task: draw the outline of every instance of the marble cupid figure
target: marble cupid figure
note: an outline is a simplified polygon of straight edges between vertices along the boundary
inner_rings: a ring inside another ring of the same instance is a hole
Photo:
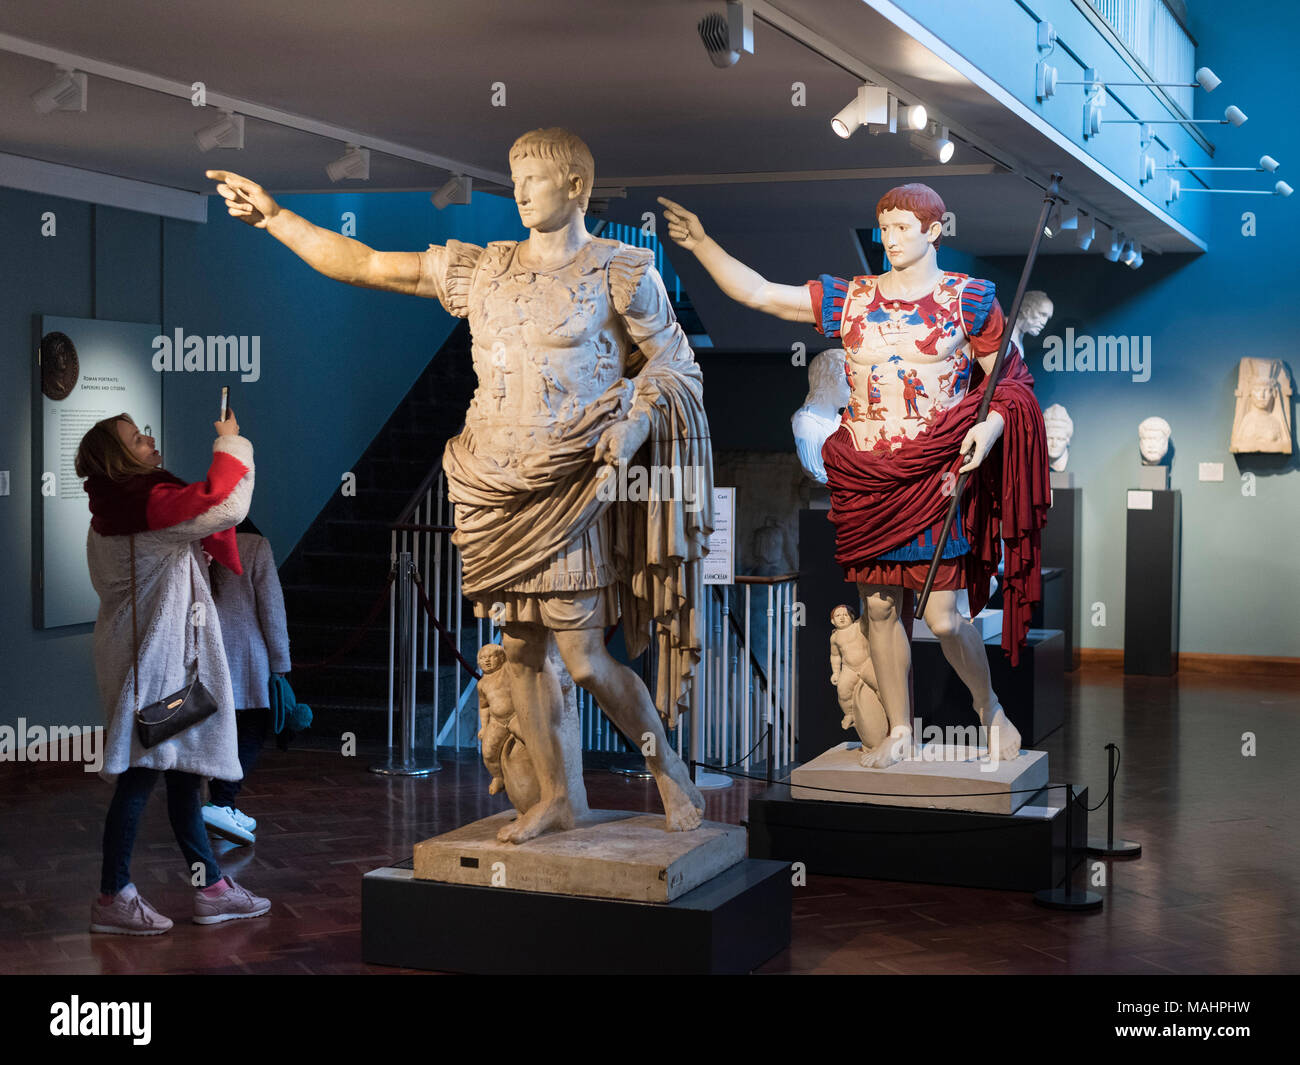
[[[478,245],[455,240],[420,251],[377,251],[281,208],[256,182],[227,171],[209,171],[232,216],[271,234],[318,272],[344,283],[437,299],[450,314],[469,319],[478,384],[461,434],[448,443],[443,460],[463,563],[462,589],[479,617],[492,616],[501,622],[513,720],[537,780],[537,794],[499,834],[503,842],[521,843],[547,832],[571,828],[587,811],[576,722],[565,713],[559,678],[547,655],[552,640],[567,670],[648,760],[672,831],[698,828],[705,803],[664,734],[691,700],[691,675],[700,655],[701,564],[711,526],[712,483],[700,486],[705,505],[687,509],[681,500],[636,503],[599,490],[621,463],[712,471],[711,445],[702,402],[702,374],[672,310],[650,251],[590,236],[583,220],[595,177],[592,156],[579,137],[557,128],[521,135],[508,153],[514,197],[528,239]],[[659,665],[656,695],[606,651],[603,631],[621,618],[631,655],[647,647],[653,619]],[[504,784],[513,801],[508,765]]]
[[[1006,325],[991,282],[939,269],[936,257],[944,205],[933,189],[914,183],[891,190],[877,203],[876,216],[891,269],[882,275],[842,279],[825,274],[801,286],[772,283],[727,253],[707,235],[697,216],[663,197],[670,238],[693,253],[726,295],[749,307],[792,322],[806,323],[843,344],[851,398],[838,427],[821,448],[836,533],[836,558],[866,605],[862,618],[879,698],[890,724],[890,738],[863,753],[863,765],[882,768],[907,755],[913,739],[909,684],[911,657],[905,622],[914,591],[922,588],[959,472],[975,471],[941,555],[942,562],[923,618],[972,696],[974,707],[987,731],[990,753],[1005,761],[1017,757],[1021,739],[993,692],[982,637],[957,607],[957,590],[967,588],[973,614],[982,609],[1006,541],[1006,572],[1003,644],[1014,665],[1027,632],[1032,605],[1041,595],[1038,536],[1051,502],[1043,420],[1020,351],[1011,346],[997,382],[987,382]],[[987,420],[975,422],[985,386],[995,389]]]

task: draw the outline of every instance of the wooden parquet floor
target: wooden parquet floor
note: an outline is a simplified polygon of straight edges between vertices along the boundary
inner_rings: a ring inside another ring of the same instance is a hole
[[[1094,804],[1105,793],[1106,742],[1117,742],[1124,752],[1117,792],[1117,834],[1141,841],[1145,853],[1137,861],[1105,863],[1104,911],[1091,915],[1067,915],[1038,908],[1026,894],[813,876],[795,894],[792,946],[760,968],[763,973],[1133,973],[1274,973],[1300,970],[1300,805],[1294,785],[1300,739],[1300,695],[1291,681],[1249,677],[1132,678],[1093,668],[1067,678],[1067,725],[1040,745],[1050,753],[1053,780],[1088,784]],[[78,766],[0,763],[0,973],[395,973],[359,962],[361,874],[409,855],[413,843],[506,807],[504,798],[486,796],[487,775],[474,757],[445,758],[443,771],[429,780],[390,780],[366,772],[369,759],[313,750],[281,752],[268,748],[239,802],[259,822],[257,845],[248,849],[219,844],[224,869],[275,903],[269,918],[202,928],[189,923],[190,889],[167,823],[161,786],[151,800],[136,848],[132,875],[145,896],[177,922],[171,934],[147,939],[90,935],[86,930],[90,900],[97,883],[108,786]],[[658,798],[651,783],[588,771],[591,805],[654,811]],[[740,823],[753,785],[745,782],[708,796],[708,818]],[[1104,810],[1089,819],[1094,835],[1104,830]],[[1243,756],[1246,732],[1255,736],[1254,756]]]

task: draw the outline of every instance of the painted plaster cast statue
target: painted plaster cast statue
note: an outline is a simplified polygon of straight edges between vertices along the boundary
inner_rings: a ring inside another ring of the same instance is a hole
[[[1051,470],[1058,472],[1065,471],[1069,456],[1069,448],[1074,429],[1072,420],[1066,408],[1059,404],[1054,404],[1042,411],[1046,433],[1046,443]]]
[[[1138,426],[1139,448],[1144,465],[1155,466],[1164,464],[1168,453],[1171,431],[1169,423],[1161,417],[1152,416],[1143,420]]]
[[[877,219],[892,270],[882,275],[841,279],[826,275],[798,287],[771,283],[721,249],[691,212],[663,198],[671,238],[694,254],[725,293],[742,304],[790,321],[809,322],[824,335],[842,340],[851,395],[840,426],[821,449],[831,495],[830,519],[836,527],[836,557],[865,603],[870,655],[892,736],[873,751],[869,764],[883,767],[904,756],[911,741],[910,647],[903,623],[912,592],[922,587],[949,504],[952,487],[960,470],[977,470],[949,539],[940,546],[942,560],[924,618],[965,685],[999,759],[1016,758],[1021,740],[992,691],[987,657],[978,632],[956,609],[956,590],[967,587],[973,612],[982,610],[1006,540],[1004,646],[1015,664],[1026,635],[1033,603],[1041,597],[1038,538],[1050,504],[1045,432],[1029,374],[1017,349],[1010,349],[986,420],[976,423],[978,407],[1001,340],[1005,322],[991,282],[941,270],[936,261],[944,204],[931,188],[914,184],[892,189],[877,204]]]
[[[839,426],[842,412],[849,402],[850,393],[845,371],[845,353],[843,349],[833,348],[821,352],[812,359],[808,367],[809,391],[803,405],[796,411],[791,420],[799,461],[807,475],[822,485],[826,483],[826,475],[820,452],[825,441]]]
[[[1291,419],[1291,387],[1288,373],[1281,360],[1257,358],[1242,358],[1240,362],[1233,427],[1230,440],[1230,452],[1235,453],[1274,453],[1291,454],[1293,449],[1293,429]]]
[[[867,635],[856,611],[842,603],[832,611],[831,618],[833,630],[830,638],[831,682],[835,685],[839,706],[842,713],[841,728],[855,728],[862,745],[860,760],[863,765],[874,764],[874,752],[884,744],[890,733],[887,715],[878,695]]]
[[[570,828],[586,811],[577,723],[567,724],[559,679],[546,660],[551,638],[574,681],[589,691],[620,731],[647,754],[672,831],[698,828],[705,803],[664,733],[691,700],[691,677],[700,654],[701,564],[712,522],[711,445],[702,400],[702,375],[670,305],[650,250],[590,236],[583,221],[595,174],[591,153],[577,135],[549,128],[520,136],[509,152],[514,197],[529,238],[478,245],[452,240],[423,252],[379,252],[282,209],[260,186],[236,174],[209,170],[232,215],[273,235],[322,274],[353,284],[438,299],[449,314],[470,319],[477,384],[462,433],[448,443],[443,460],[463,564],[462,588],[478,616],[500,619],[516,722],[539,779],[540,799],[500,831],[501,841],[521,843],[545,832]],[[703,471],[697,499],[622,500],[600,488],[632,459],[652,469]],[[603,631],[622,616],[629,653],[636,656],[648,645],[653,620],[661,666],[655,699],[637,675],[610,657]]]
[[[1038,338],[1054,311],[1054,305],[1046,293],[1039,290],[1030,290],[1025,292],[1017,318],[1012,331],[1012,342],[1020,352],[1024,351],[1023,338],[1026,335]]]

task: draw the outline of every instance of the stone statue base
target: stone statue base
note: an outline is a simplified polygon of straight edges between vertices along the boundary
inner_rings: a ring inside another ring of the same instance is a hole
[[[513,811],[502,812],[417,844],[414,849],[414,878],[466,885],[506,887],[513,890],[659,903],[671,902],[746,858],[746,832],[739,826],[705,821],[694,832],[667,832],[663,815],[593,809],[571,830],[547,834],[520,845],[498,842],[497,833],[514,815]]]
[[[1073,471],[1061,471],[1051,470],[1049,473],[1050,489],[1070,489],[1074,487],[1074,475]]]
[[[905,760],[883,769],[861,767],[859,760],[860,744],[843,742],[792,772],[789,791],[793,798],[1007,814],[1014,813],[1048,782],[1048,758],[1045,751],[1023,751],[1017,759],[998,762],[995,769],[983,760],[987,753],[981,748],[975,752],[931,744],[919,750],[911,761]]]
[[[1162,465],[1140,466],[1138,472],[1138,488],[1144,490],[1152,490],[1165,491],[1169,489],[1170,467]]]

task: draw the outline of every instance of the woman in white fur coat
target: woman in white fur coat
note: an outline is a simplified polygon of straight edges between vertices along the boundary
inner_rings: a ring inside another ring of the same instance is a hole
[[[84,478],[92,515],[87,551],[91,580],[101,600],[93,640],[97,679],[106,720],[104,778],[117,782],[105,826],[101,893],[92,905],[91,931],[140,935],[162,934],[173,923],[146,903],[130,881],[130,858],[141,814],[160,772],[166,779],[169,818],[186,863],[185,878],[196,886],[193,921],[204,925],[267,913],[270,903],[223,877],[210,848],[200,811],[202,779],[209,777],[239,778],[233,699],[218,617],[209,592],[201,548],[236,572],[241,571],[232,528],[247,514],[254,485],[253,447],[240,433],[233,414],[218,424],[207,480],[188,485],[164,469],[154,442],[125,414],[99,422],[82,439],[76,461],[76,474]],[[143,747],[136,733],[134,712],[186,687],[197,650],[198,676],[219,706],[216,713],[151,748]],[[135,608],[139,663],[138,692],[133,669],[132,553],[135,572]]]

